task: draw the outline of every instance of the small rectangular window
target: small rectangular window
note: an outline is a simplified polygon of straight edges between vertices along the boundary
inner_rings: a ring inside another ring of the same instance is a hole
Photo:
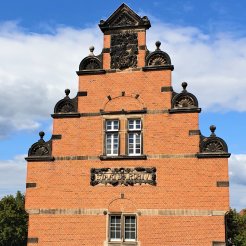
[[[119,121],[117,120],[107,120],[106,123],[106,131],[118,131],[119,129]]]
[[[141,132],[141,119],[129,119],[128,122],[128,130],[132,131],[133,129],[133,131],[136,130],[140,130]]]
[[[110,241],[136,241],[137,237],[136,236],[136,216],[134,215],[126,215],[122,214],[120,215],[110,215],[110,220],[109,231]]]
[[[105,143],[106,155],[111,156],[117,156],[119,153],[119,120],[106,120],[105,129]]]
[[[129,119],[128,122],[128,155],[133,155],[133,156],[142,154],[142,131],[141,133],[142,128],[141,119]]]

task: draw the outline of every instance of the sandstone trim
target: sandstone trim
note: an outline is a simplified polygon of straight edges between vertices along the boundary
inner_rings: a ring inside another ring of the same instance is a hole
[[[182,209],[139,209],[138,208],[137,213],[142,216],[224,216],[226,212],[227,211],[215,210],[204,210]],[[26,210],[29,215],[38,215],[42,214],[43,215],[47,214],[60,215],[103,215],[107,214],[107,209],[90,209],[76,208],[74,209],[30,209]]]
[[[158,159],[175,158],[195,158],[198,156],[195,154],[155,154],[151,155],[147,155],[147,159]],[[55,160],[59,161],[64,160],[100,160],[100,156],[57,156],[56,155]]]

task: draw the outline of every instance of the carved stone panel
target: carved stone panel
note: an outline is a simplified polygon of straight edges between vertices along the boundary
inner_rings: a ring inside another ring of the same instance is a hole
[[[34,146],[33,147],[31,151],[30,156],[49,156],[50,154],[49,145],[45,143],[40,142],[38,143]]]
[[[163,66],[167,64],[168,64],[168,60],[167,57],[166,57],[162,54],[157,53],[157,54],[154,55],[150,57],[147,63],[147,66]]]
[[[224,146],[222,142],[217,138],[209,138],[211,139],[207,139],[207,140],[204,144],[202,150],[204,152],[224,152]]]
[[[194,101],[194,97],[193,99],[190,95],[181,94],[183,95],[180,95],[180,96],[176,98],[176,100],[174,104],[174,108],[185,108],[190,107],[188,108],[194,107],[196,106]]]
[[[136,184],[140,184],[138,185],[145,184],[156,185],[156,168],[154,167],[147,168],[141,167],[137,167],[133,168],[101,168],[97,169],[93,168],[91,170],[91,185],[94,186],[100,184],[117,186],[118,185],[132,186]]]
[[[131,14],[129,14],[125,11],[120,14],[119,15],[111,24],[110,22],[110,26],[123,26],[136,25],[138,24],[136,20],[129,15]]]
[[[61,102],[57,108],[57,112],[62,113],[64,113],[75,112],[75,108],[73,104],[70,100],[66,100],[62,102],[62,104]]]
[[[138,67],[137,66],[138,43],[137,33],[125,32],[121,32],[123,33],[113,34],[111,36],[111,53],[110,51],[111,59],[111,68],[114,69],[122,69]]]

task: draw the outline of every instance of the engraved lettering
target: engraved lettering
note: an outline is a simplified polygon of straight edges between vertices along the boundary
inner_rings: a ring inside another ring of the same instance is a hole
[[[98,169],[92,168],[91,171],[91,185],[94,186],[99,184],[116,186],[117,185],[126,185],[126,186],[130,185],[145,184],[156,185],[156,168],[150,167],[152,168],[135,167],[137,168],[104,168]]]

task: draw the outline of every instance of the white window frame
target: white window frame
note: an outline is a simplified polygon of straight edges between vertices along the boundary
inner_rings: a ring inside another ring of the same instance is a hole
[[[135,214],[115,213],[117,214],[109,214],[109,227],[108,237],[110,242],[136,242],[137,240],[137,215]],[[112,216],[119,216],[120,218],[120,238],[111,238],[111,220]],[[134,217],[135,219],[135,227],[133,227],[134,229],[135,237],[134,239],[126,238],[125,235],[126,221],[126,217],[130,216],[128,217]]]
[[[118,156],[119,154],[119,135],[120,121],[117,119],[107,119],[105,122],[105,154],[108,156]],[[117,153],[115,153],[114,145],[117,144]],[[108,125],[108,123],[111,123],[111,128],[107,129]],[[118,123],[118,128],[115,127],[117,124],[115,126],[115,122],[119,122]],[[108,149],[108,144],[111,147],[109,148]],[[115,144],[115,139],[117,139],[116,142]],[[109,149],[109,154],[108,152]]]
[[[129,156],[141,156],[142,154],[142,133],[142,120],[139,118],[129,118],[127,124],[127,128],[128,132],[127,137],[127,152]],[[133,128],[130,129],[130,121],[133,121]],[[134,140],[133,141],[133,143],[130,143],[130,139]],[[138,144],[141,146],[138,149],[137,147]],[[130,149],[134,150],[133,151],[133,153],[129,153],[131,152]],[[131,138],[130,137],[131,134],[133,137],[133,139]],[[139,153],[137,153],[137,150],[139,149]],[[140,142],[138,143],[137,143],[137,139]],[[133,148],[129,148],[132,146],[133,146]],[[139,122],[139,124],[136,123]],[[139,126],[139,127],[136,126],[140,125]]]

